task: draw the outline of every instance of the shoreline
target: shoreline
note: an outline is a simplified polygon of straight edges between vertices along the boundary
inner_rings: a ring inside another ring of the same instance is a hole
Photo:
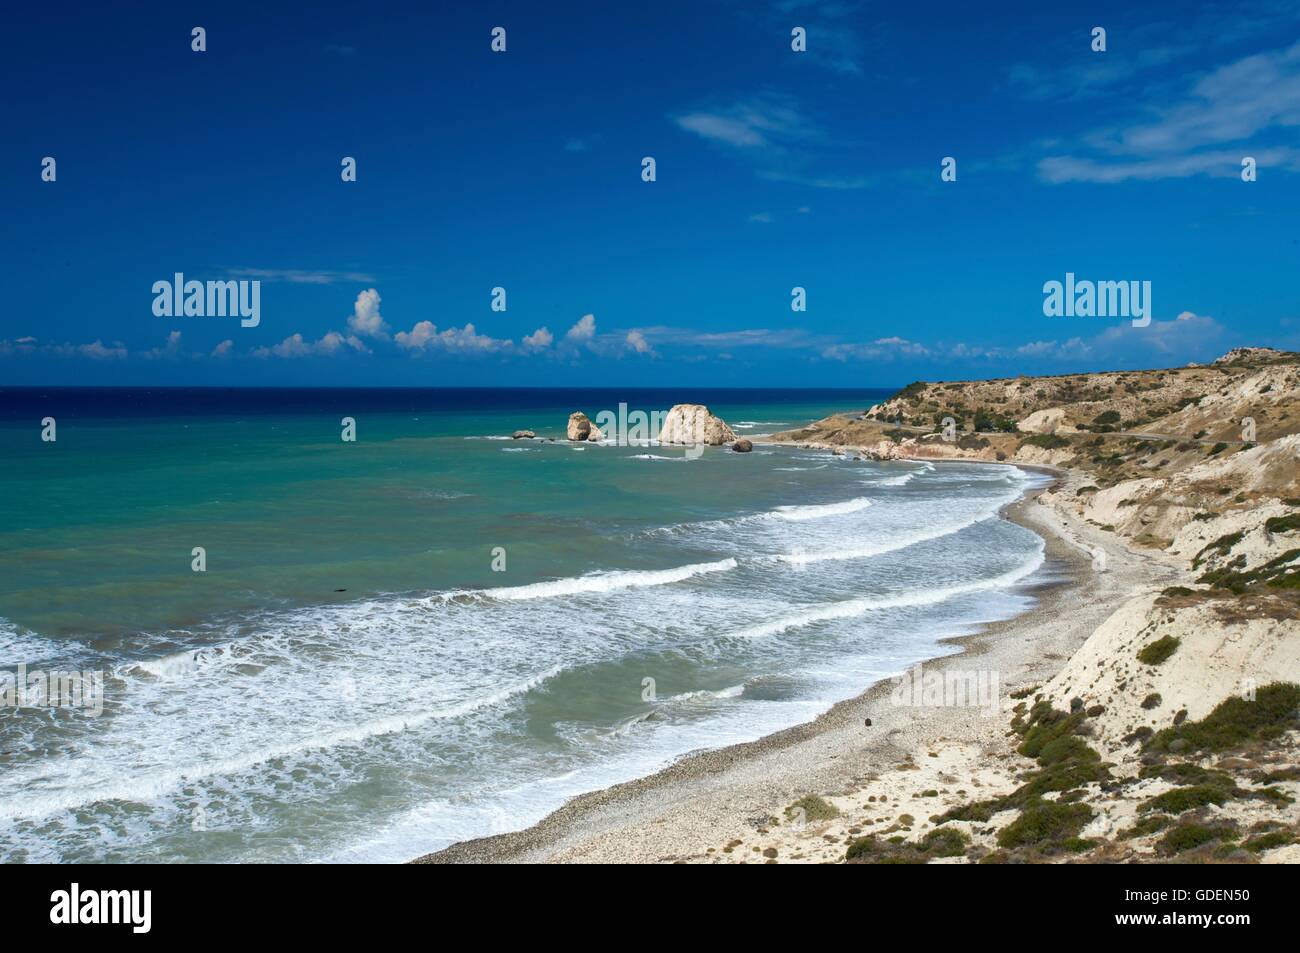
[[[414,863],[583,862],[714,862],[759,831],[793,802],[808,794],[855,791],[901,763],[915,769],[914,754],[943,745],[993,750],[1005,732],[1004,718],[985,717],[977,708],[937,707],[905,708],[889,703],[895,680],[883,678],[811,720],[745,743],[689,753],[650,775],[579,795],[526,829],[459,842],[410,862]],[[1007,706],[1006,693],[1048,681],[1119,604],[1172,572],[1057,507],[1041,505],[1041,495],[1070,483],[1077,475],[1057,468],[1006,461],[998,464],[1044,473],[1053,479],[999,510],[999,516],[1033,531],[1044,540],[1045,569],[1056,569],[1062,578],[1023,587],[1036,599],[1032,606],[1012,618],[982,624],[976,631],[938,640],[938,646],[955,646],[958,650],[920,663],[926,671],[953,672],[977,660],[998,676],[1000,705]],[[1093,571],[1089,546],[1105,548],[1109,568],[1103,574]],[[916,458],[929,464],[993,461]]]

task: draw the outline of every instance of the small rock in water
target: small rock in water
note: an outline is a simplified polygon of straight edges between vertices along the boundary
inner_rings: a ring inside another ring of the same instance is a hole
[[[732,446],[732,450],[739,453],[747,453],[752,451],[753,447],[752,441],[748,439],[743,438],[734,442]]]
[[[535,438],[536,434],[533,430],[517,430],[513,432],[512,439],[530,439]]]

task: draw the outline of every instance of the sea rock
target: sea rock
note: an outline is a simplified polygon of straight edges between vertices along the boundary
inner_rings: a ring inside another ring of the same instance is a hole
[[[711,413],[706,406],[698,404],[677,404],[669,410],[659,437],[660,444],[681,444],[719,446],[737,441],[737,436],[725,422]]]
[[[603,438],[603,434],[589,419],[582,411],[576,411],[569,416],[567,428],[567,436],[570,441],[599,441]]]
[[[732,446],[733,451],[740,453],[747,453],[752,451],[753,445],[749,439],[742,438],[735,441]]]
[[[535,431],[530,430],[515,430],[512,435],[512,439],[532,439],[536,437]]]

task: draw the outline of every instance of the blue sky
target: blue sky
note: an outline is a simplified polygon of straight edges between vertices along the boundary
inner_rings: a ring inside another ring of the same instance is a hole
[[[893,386],[912,380],[1174,365],[1249,343],[1300,348],[1300,2],[979,4],[696,0],[690,3],[313,4],[309,12],[240,4],[22,8],[7,14],[7,33],[21,38],[0,66],[7,94],[0,171],[8,304],[0,321],[0,384],[635,385]],[[1155,321],[1141,329],[1122,318],[1044,317],[1042,285],[1069,272],[1088,279],[1151,281]],[[179,271],[188,278],[261,280],[261,324],[251,329],[228,317],[155,317],[151,287]],[[1257,158],[1258,181],[1242,182],[1241,157]],[[356,157],[357,182],[340,181],[342,157]],[[940,181],[942,157],[957,158],[957,181]],[[207,29],[207,52],[191,51],[191,27]],[[490,51],[492,27],[506,28],[507,51]],[[807,52],[791,51],[791,29],[807,29]],[[642,157],[656,158],[657,181],[641,181]],[[807,289],[807,311],[790,310],[793,287]],[[490,309],[495,286],[507,289],[507,311]],[[56,158],[56,181],[41,181],[43,157]],[[1106,52],[1091,50],[1095,26],[1106,28]]]

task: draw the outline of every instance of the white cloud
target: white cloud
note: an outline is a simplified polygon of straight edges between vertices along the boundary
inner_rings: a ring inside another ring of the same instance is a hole
[[[229,272],[230,276],[238,278],[255,279],[266,282],[283,282],[295,284],[308,284],[319,285],[343,282],[355,282],[372,283],[375,279],[370,275],[358,272],[288,269],[236,268]]]
[[[574,343],[589,343],[594,339],[596,331],[596,322],[593,314],[587,314],[582,317],[566,332],[565,340]]]
[[[738,101],[729,106],[691,112],[671,118],[681,128],[709,141],[744,150],[764,148],[817,138],[820,134],[805,119],[795,101],[788,97],[767,94]]]
[[[420,321],[408,332],[399,332],[393,337],[398,346],[414,352],[441,350],[449,352],[468,353],[490,353],[508,349],[512,342],[478,334],[473,323],[468,323],[462,328],[450,327],[440,332],[432,321]]]
[[[348,327],[355,335],[387,339],[388,326],[380,313],[380,295],[374,287],[359,292],[354,305],[354,310],[347,322]]]
[[[1300,172],[1300,150],[1283,147],[1258,150],[1222,150],[1185,155],[1117,162],[1067,156],[1052,156],[1042,159],[1038,165],[1039,177],[1050,183],[1077,182],[1112,183],[1130,180],[1147,181],[1170,178],[1182,178],[1198,175],[1229,178],[1239,177],[1242,170],[1241,162],[1245,154],[1253,155],[1260,169],[1275,168]]]
[[[1185,100],[1166,110],[1153,122],[1133,126],[1118,133],[1113,144],[1120,151],[1140,153],[1183,151],[1209,145],[1215,145],[1246,139],[1272,127],[1293,128],[1300,124],[1300,42],[1288,48],[1250,56],[1214,70],[1196,82]]]
[[[119,342],[113,342],[113,346],[106,346],[99,339],[89,344],[81,345],[75,348],[76,353],[98,360],[124,359],[128,354],[127,349]]]
[[[529,350],[541,350],[551,346],[554,339],[552,333],[544,326],[539,328],[533,333],[522,338],[522,343],[525,348]]]
[[[930,350],[923,345],[897,336],[876,339],[866,344],[836,344],[822,349],[822,356],[833,360],[846,361],[850,359],[871,360],[890,360],[900,357],[923,357],[930,354]]]
[[[692,329],[667,326],[653,326],[638,329],[650,342],[684,346],[696,349],[725,349],[745,347],[766,347],[786,349],[793,349],[833,344],[833,339],[810,336],[806,331],[797,328],[774,330],[759,328],[717,332],[705,332]]]
[[[144,359],[170,359],[180,356],[181,331],[174,330],[169,333],[166,346],[153,348],[143,354]]]
[[[227,339],[217,344],[214,348],[211,356],[216,357],[224,357],[230,354],[233,348],[233,340]]]
[[[80,356],[100,360],[114,360],[128,358],[128,350],[122,342],[113,341],[111,345],[105,345],[100,338],[88,344],[74,345],[70,343],[58,344],[39,344],[37,338],[30,336],[23,336],[12,341],[0,339],[0,356],[25,355],[41,353],[62,356]]]
[[[1136,102],[1142,118],[1128,125],[1118,125],[1089,136],[1073,147],[1076,154],[1047,156],[1038,163],[1039,176],[1049,183],[1074,182],[1112,183],[1130,180],[1145,181],[1201,175],[1230,177],[1240,175],[1243,156],[1255,156],[1260,166],[1300,172],[1300,150],[1277,142],[1278,138],[1291,139],[1300,123],[1300,42],[1288,47],[1248,56],[1212,69],[1194,81],[1175,102]]]
[[[1110,325],[1091,337],[1074,336],[1064,340],[1038,340],[1015,346],[988,346],[963,342],[923,344],[899,337],[887,337],[864,343],[839,343],[821,348],[821,357],[841,361],[857,360],[885,362],[901,358],[924,359],[935,362],[1004,361],[1031,359],[1050,361],[1070,361],[1084,359],[1110,363],[1136,359],[1172,362],[1202,359],[1215,353],[1225,345],[1226,329],[1213,318],[1185,311],[1172,320],[1156,321],[1145,327],[1133,327],[1130,321]],[[1085,318],[1075,325],[1084,325]]]
[[[642,332],[634,329],[627,332],[625,342],[628,348],[636,353],[645,354],[654,354],[653,349],[645,337]]]
[[[264,358],[272,357],[291,358],[301,358],[313,356],[331,356],[337,354],[347,347],[362,353],[369,353],[364,343],[354,335],[345,336],[335,331],[331,331],[315,342],[307,341],[301,333],[294,333],[275,346],[258,348],[252,352],[255,357]]]

